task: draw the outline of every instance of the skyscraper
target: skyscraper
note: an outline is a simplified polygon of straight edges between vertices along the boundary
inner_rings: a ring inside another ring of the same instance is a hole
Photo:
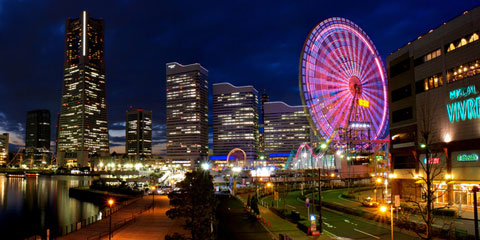
[[[208,152],[208,71],[199,64],[182,65],[178,63],[174,62],[166,64],[166,98],[166,116],[167,152],[166,157],[168,162],[174,164],[179,164],[185,167],[194,167],[202,161],[206,160]]]
[[[274,165],[279,165],[284,164],[292,150],[296,151],[303,142],[310,143],[310,126],[303,106],[291,106],[283,102],[269,102],[264,104],[265,110],[265,124],[264,128],[265,140],[265,152],[268,156],[269,164]]]
[[[104,46],[104,20],[91,18],[85,10],[80,17],[75,19],[67,19],[65,27],[65,51],[64,74],[59,124],[57,155],[58,166],[88,166],[89,158],[93,155],[104,155],[109,153],[109,147],[105,79]]]
[[[258,91],[252,86],[246,86],[236,87],[229,83],[213,84],[213,104],[212,108],[213,114],[213,149],[215,155],[226,155],[232,150],[236,148],[241,148],[246,154],[246,163],[248,167],[256,159],[258,140]]]
[[[264,107],[265,103],[269,101],[269,97],[267,93],[265,88],[261,97],[261,112],[260,117],[259,133],[259,137],[258,152],[259,158],[263,160],[265,157],[265,143],[264,124]]]
[[[6,164],[7,162],[9,150],[9,135],[8,133],[4,133],[0,135],[0,165]]]
[[[152,111],[145,110],[141,109],[131,109],[127,110],[126,117],[126,139],[125,150],[129,157],[138,160],[152,155]]]
[[[34,165],[38,166],[43,164],[47,164],[47,159],[49,158],[50,148],[51,117],[49,110],[32,110],[27,113],[26,126],[25,148],[26,154],[25,158],[27,161],[26,165]]]

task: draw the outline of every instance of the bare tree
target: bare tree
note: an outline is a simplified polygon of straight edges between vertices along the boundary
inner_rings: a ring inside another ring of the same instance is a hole
[[[440,160],[439,156],[442,151],[442,145],[436,124],[435,118],[438,104],[433,104],[438,102],[434,95],[429,95],[428,92],[423,95],[423,102],[418,100],[417,109],[417,121],[419,149],[413,153],[419,167],[410,173],[417,180],[415,184],[420,187],[421,193],[423,193],[425,199],[423,202],[423,196],[420,198],[415,198],[408,201],[412,203],[418,208],[421,218],[425,224],[425,233],[415,232],[423,239],[433,239],[432,226],[435,220],[434,214],[436,201],[438,197],[443,197],[446,191],[442,193],[437,193],[439,186],[434,184],[435,181],[439,182],[449,180],[444,178],[446,166],[446,162]],[[425,154],[425,159],[420,158],[420,154]],[[446,159],[448,162],[448,155]]]

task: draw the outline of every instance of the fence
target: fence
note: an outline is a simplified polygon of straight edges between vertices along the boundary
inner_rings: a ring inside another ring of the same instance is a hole
[[[47,229],[40,235],[35,235],[24,239],[26,240],[47,239],[47,232],[49,232],[49,239],[54,239],[71,233],[79,230],[102,219],[104,219],[110,215],[110,210],[104,209],[100,211],[100,213],[81,220],[75,223],[70,224],[59,227],[55,229]],[[111,208],[111,212],[112,214],[118,211],[122,208],[136,202],[140,198],[131,199],[126,201],[121,202],[117,205]],[[134,216],[130,217],[134,219]],[[144,212],[144,210],[140,212]],[[101,214],[101,218],[99,217]],[[150,207],[146,208],[149,209]],[[108,230],[107,233],[108,236]]]

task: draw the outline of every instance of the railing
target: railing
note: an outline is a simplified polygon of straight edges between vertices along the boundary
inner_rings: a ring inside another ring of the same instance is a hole
[[[85,227],[109,216],[111,210],[103,209],[100,213],[81,220],[81,221],[63,226],[56,229],[46,229],[45,234],[39,235],[37,234],[31,237],[25,238],[25,240],[36,239],[46,239],[48,234],[50,239],[52,239],[66,235],[79,230]],[[120,210],[120,209],[133,203],[140,199],[137,198],[125,201],[120,203],[116,206],[111,208],[112,210],[111,212],[112,214]],[[101,213],[102,218],[98,219],[100,214]]]
[[[135,222],[137,217],[143,213],[151,209],[153,205],[154,204],[147,206],[142,210],[139,211],[139,212],[132,214],[132,217],[129,217],[124,219],[120,222],[115,223],[112,227],[112,236],[113,236],[115,231],[120,229],[130,223]],[[108,235],[109,233],[109,231],[105,231],[100,233],[92,235],[88,237],[87,236],[87,240],[101,239],[103,237]]]

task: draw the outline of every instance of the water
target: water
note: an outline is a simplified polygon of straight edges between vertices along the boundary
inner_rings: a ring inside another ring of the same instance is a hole
[[[0,173],[0,239],[23,239],[38,234],[44,235],[47,228],[52,230],[51,236],[56,236],[55,231],[82,220],[95,215],[100,211],[99,207],[92,203],[80,201],[69,197],[69,188],[73,187],[89,185],[92,179],[91,177],[77,176],[48,176],[30,177],[25,179],[15,178],[8,178],[4,175]]]

